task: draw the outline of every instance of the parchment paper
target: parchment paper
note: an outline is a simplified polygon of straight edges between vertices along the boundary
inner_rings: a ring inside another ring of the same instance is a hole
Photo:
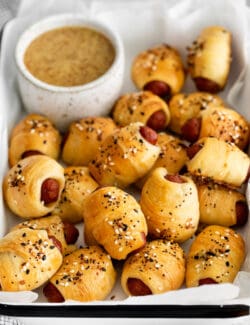
[[[28,0],[22,0],[17,18],[9,22],[5,28],[2,43],[0,69],[0,148],[1,152],[0,167],[0,182],[8,168],[7,154],[8,146],[8,137],[10,130],[24,113],[18,92],[16,78],[16,68],[14,58],[14,51],[18,38],[27,26],[46,16],[58,13],[73,12],[97,19],[115,27],[122,37],[125,48],[126,66],[122,93],[136,90],[130,78],[130,69],[133,57],[141,51],[161,43],[167,43],[177,48],[186,62],[186,47],[191,44],[203,27],[211,25],[221,25],[232,31],[233,41],[233,58],[229,81],[226,88],[220,95],[234,108],[250,120],[250,111],[248,107],[250,102],[250,78],[249,63],[250,15],[249,11],[244,0],[212,0],[208,1],[200,0],[183,0],[179,1],[169,0],[131,0],[127,1],[103,0],[77,0],[73,1],[61,0],[48,0],[44,1]],[[115,288],[103,304],[200,304],[212,304],[245,303],[250,305],[250,245],[249,232],[250,224],[248,223],[241,232],[246,240],[248,254],[242,270],[238,275],[234,284],[227,284],[204,286],[198,288],[182,289],[154,296],[126,298],[119,285],[119,278]],[[0,292],[0,302],[16,303],[44,303],[44,299],[39,291],[33,293],[22,292],[13,294]],[[2,193],[0,188],[0,236],[4,235],[13,224],[20,222],[18,218],[13,216],[3,204]],[[189,92],[196,91],[193,83],[188,77],[183,92]],[[68,301],[64,304],[80,303]],[[248,199],[250,194],[247,188]]]

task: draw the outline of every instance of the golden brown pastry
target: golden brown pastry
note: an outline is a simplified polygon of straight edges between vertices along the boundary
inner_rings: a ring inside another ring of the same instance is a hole
[[[135,182],[149,171],[157,159],[161,149],[156,145],[157,139],[157,134],[155,131],[139,122],[135,123],[132,123],[118,130],[104,140],[99,149],[98,153],[89,165],[89,171],[96,181],[101,185],[117,186],[123,188]]]
[[[168,99],[173,95],[179,92],[182,88],[185,80],[185,76],[184,67],[179,52],[174,48],[166,44],[162,44],[153,48],[151,48],[142,52],[137,55],[132,64],[131,75],[133,81],[138,89],[150,90],[155,94],[163,98]]]
[[[62,220],[67,221],[71,223],[77,223],[82,221],[82,208],[84,203],[84,199],[93,191],[99,186],[97,182],[92,178],[87,167],[79,166],[70,166],[65,168],[64,172],[65,180],[65,185],[60,197],[60,199],[58,203],[54,209],[51,214],[60,216]]]
[[[243,263],[245,256],[245,244],[243,238],[233,230],[227,227],[212,225],[205,228],[193,241],[187,256],[186,277],[186,287],[194,287],[205,284],[221,283],[232,282],[240,269]]]
[[[83,210],[84,226],[84,234],[85,242],[89,245],[99,244],[105,248],[112,258],[119,260],[125,259],[127,255],[145,245],[147,233],[147,224],[139,204],[133,196],[116,187],[107,187],[109,186],[100,188],[93,192],[86,198]]]
[[[185,261],[184,252],[178,243],[174,243],[173,241],[162,240],[158,239],[147,243],[145,247],[138,252],[130,256],[125,262],[122,270],[121,279],[121,284],[124,291],[127,295],[138,296],[163,293],[171,290],[175,290],[181,287],[185,278]]]
[[[248,207],[245,195],[239,192],[214,183],[208,183],[210,184],[197,185],[199,201],[200,213],[200,222],[209,225],[234,226],[240,226],[244,225],[247,221],[248,217]]]
[[[54,159],[58,159],[60,151],[61,137],[59,132],[53,125],[48,118],[44,116],[36,114],[29,114],[18,123],[13,129],[10,136],[9,155],[9,163],[11,167],[17,163],[20,160],[30,155],[35,154],[42,154],[47,155]]]
[[[71,123],[67,134],[64,141],[62,152],[62,159],[67,165],[78,166],[85,166],[92,160],[96,153],[102,141],[116,129],[116,125],[112,119],[107,117],[87,117],[75,122]]]
[[[8,171],[4,178],[3,187],[3,193],[5,201],[10,210],[17,215],[24,218],[40,217],[44,216],[53,210],[58,202],[65,183],[64,173],[64,169],[60,164],[50,157],[43,155],[34,155],[29,157],[28,157],[21,160]]]
[[[136,185],[141,189],[146,180],[154,169],[158,167],[162,167],[166,168],[169,174],[175,174],[181,171],[181,170],[185,165],[188,159],[186,151],[186,146],[183,141],[175,136],[163,132],[158,133],[158,137],[157,144],[160,146],[161,150],[157,160],[149,172],[143,178],[136,182]]]
[[[61,250],[64,255],[76,249],[76,245],[73,245],[76,241],[79,235],[78,229],[68,223],[64,223],[59,216],[49,216],[40,218],[30,219],[18,224],[11,229],[11,231],[18,229],[27,228],[38,230],[46,230],[50,238],[54,238],[58,242],[58,246],[60,246]]]
[[[43,230],[35,230],[28,228],[13,230],[0,239],[0,264],[1,262],[0,274],[1,290],[6,291],[22,291],[35,289],[47,282],[51,277],[60,267],[63,259],[61,252],[55,244],[53,240],[49,238],[47,231]]]
[[[189,72],[196,85],[197,89],[201,91],[206,91],[212,93],[216,93],[220,91],[225,87],[229,74],[231,62],[232,48],[231,50],[232,37],[231,33],[223,27],[219,26],[210,26],[203,29],[198,37],[188,49],[188,61],[187,61]]]
[[[241,149],[245,149],[249,141],[249,125],[245,118],[240,114],[234,110],[226,107],[209,107],[208,109],[201,112],[201,126],[199,134],[199,138],[208,137],[215,137],[224,141],[233,143]]]
[[[129,93],[121,96],[116,102],[113,108],[112,113],[113,118],[117,125],[122,127],[134,122],[141,122],[146,125],[150,127],[156,131],[160,131],[166,128],[170,121],[170,114],[167,103],[158,96],[149,91],[141,91],[139,92]]]
[[[200,112],[198,116],[190,119],[183,125],[181,130],[182,138],[188,141],[193,142],[197,141],[199,138],[208,137],[215,137],[224,141],[233,143],[243,150],[249,142],[249,128],[248,123],[244,117],[240,114],[234,110],[226,107],[214,106]]]
[[[44,287],[43,292],[49,302],[62,302],[67,299],[85,302],[96,300],[103,300],[111,291],[115,283],[116,277],[116,272],[114,268],[110,257],[101,247],[95,246],[80,248],[64,258],[62,266],[50,280],[50,282]]]
[[[181,243],[190,238],[194,234],[197,229],[199,221],[199,205],[197,189],[195,184],[190,177],[184,176],[169,174],[165,168],[159,167],[154,170],[147,180],[142,189],[140,201],[141,208],[147,220],[149,234],[154,238],[158,238],[172,240]]]
[[[223,106],[224,104],[223,100],[219,96],[205,92],[195,92],[188,94],[184,93],[180,93],[173,96],[169,102],[169,108],[171,116],[169,127],[172,131],[178,134],[182,135],[182,128],[187,121],[194,118],[198,118],[201,112],[206,109],[210,107],[219,106]]]
[[[170,174],[175,174],[179,172],[184,166],[188,159],[188,157],[186,151],[186,147],[182,140],[172,135],[163,132],[158,134],[158,139],[157,144],[161,147],[161,151],[157,160],[153,167],[154,168],[161,167],[165,167]]]
[[[199,140],[186,150],[190,158],[190,159],[187,163],[187,168],[190,173],[201,180],[210,180],[220,184],[223,184],[234,187],[240,187],[249,177],[249,173],[250,159],[247,154],[242,151],[235,145],[213,137],[207,137]]]

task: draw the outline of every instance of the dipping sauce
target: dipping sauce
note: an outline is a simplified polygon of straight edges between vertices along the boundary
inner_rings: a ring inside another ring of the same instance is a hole
[[[25,53],[24,58],[24,63],[31,74],[38,79],[49,84],[59,86],[77,86],[86,84],[96,79],[105,73],[109,69],[113,62],[115,57],[115,51],[113,46],[109,39],[101,33],[90,28],[78,26],[69,26],[65,27],[57,28],[44,33],[32,41]]]

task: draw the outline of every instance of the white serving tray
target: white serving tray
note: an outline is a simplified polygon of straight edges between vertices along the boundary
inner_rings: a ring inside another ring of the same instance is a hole
[[[8,149],[8,136],[12,127],[24,114],[17,87],[15,62],[14,57],[15,46],[20,35],[25,28],[42,17],[58,13],[69,12],[83,13],[88,17],[94,17],[114,26],[120,34],[123,40],[125,48],[126,66],[122,93],[136,90],[130,78],[130,71],[131,63],[136,54],[145,49],[161,43],[167,43],[177,48],[185,61],[186,54],[186,46],[190,45],[203,27],[210,25],[223,25],[231,31],[233,36],[233,62],[227,87],[220,95],[233,107],[250,120],[250,112],[248,108],[250,101],[250,93],[249,48],[248,39],[250,39],[250,12],[246,5],[244,0],[213,0],[209,1],[195,0],[181,0],[176,2],[172,0],[137,0],[133,1],[97,0],[75,0],[74,2],[63,0],[39,1],[27,0],[22,2],[18,17],[9,22],[5,27],[2,40],[0,68],[0,148],[1,152],[0,167],[0,182],[8,169],[7,153]],[[9,295],[8,293],[0,293],[0,313],[23,315],[36,315],[45,316],[44,311],[48,309],[49,317],[61,312],[61,307],[69,311],[68,317],[73,313],[84,318],[85,306],[89,307],[86,311],[92,310],[92,317],[103,314],[111,312],[116,317],[123,314],[122,308],[126,308],[123,315],[133,314],[134,305],[143,307],[137,309],[138,315],[148,315],[144,305],[150,305],[151,317],[156,317],[157,305],[165,305],[161,317],[179,316],[179,306],[186,317],[221,315],[236,316],[235,306],[227,309],[227,305],[241,305],[238,309],[238,315],[245,315],[249,312],[250,300],[250,240],[246,235],[250,230],[250,221],[241,232],[246,239],[247,249],[247,257],[243,267],[234,285],[230,284],[203,286],[198,288],[182,289],[164,294],[147,297],[135,297],[127,299],[120,287],[119,278],[116,286],[105,302],[88,303],[66,302],[62,304],[52,304],[46,303],[40,292]],[[0,187],[0,236],[4,235],[12,225],[22,221],[10,213],[4,204]],[[188,77],[183,91],[189,92],[196,91],[193,83]],[[36,293],[40,296],[35,302]],[[231,315],[227,314],[231,309]],[[116,298],[111,300],[112,295]]]

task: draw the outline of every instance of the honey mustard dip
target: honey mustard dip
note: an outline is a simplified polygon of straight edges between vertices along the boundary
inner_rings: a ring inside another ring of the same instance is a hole
[[[113,62],[115,57],[115,50],[109,39],[101,33],[90,28],[78,26],[68,26],[54,29],[42,34],[31,42],[24,55],[24,63],[31,74],[38,79],[51,85],[69,87],[83,85],[96,79],[105,73],[109,69]]]

